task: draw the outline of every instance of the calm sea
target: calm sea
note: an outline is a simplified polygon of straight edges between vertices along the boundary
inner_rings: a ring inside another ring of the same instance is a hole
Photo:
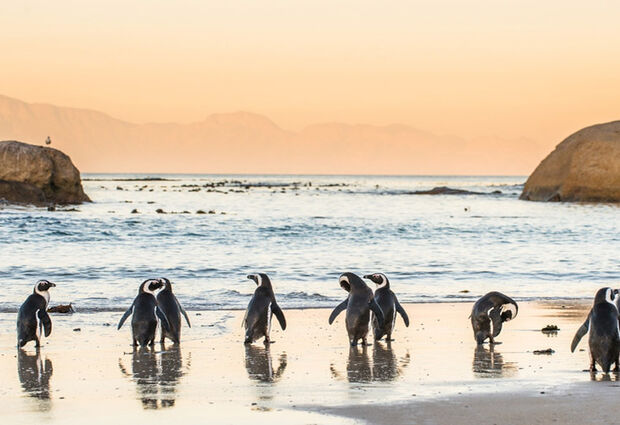
[[[255,286],[245,275],[263,271],[271,276],[279,302],[284,308],[332,306],[346,295],[336,282],[341,271],[360,273],[384,272],[390,279],[392,288],[403,302],[469,301],[490,290],[498,290],[520,299],[588,298],[601,286],[620,287],[620,205],[537,203],[517,200],[526,177],[433,177],[321,176],[101,175],[85,174],[84,188],[94,203],[56,211],[34,208],[0,207],[0,311],[15,311],[31,290],[35,281],[44,277],[59,284],[52,292],[52,304],[72,302],[78,310],[124,310],[132,301],[143,278],[165,276],[172,280],[178,297],[187,309],[245,308]],[[439,185],[480,193],[476,194],[442,195],[414,195],[411,191],[430,189]]]

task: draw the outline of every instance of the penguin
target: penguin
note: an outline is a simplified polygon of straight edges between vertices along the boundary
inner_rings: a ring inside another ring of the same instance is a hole
[[[345,322],[349,339],[351,346],[356,346],[359,339],[362,339],[362,344],[367,346],[367,335],[369,330],[370,318],[370,310],[374,313],[378,321],[379,327],[383,329],[384,323],[384,316],[380,306],[379,306],[374,298],[372,291],[361,278],[353,273],[348,272],[342,274],[339,278],[339,283],[342,288],[349,293],[348,297],[333,310],[329,318],[329,324],[331,325],[337,316],[344,310],[346,310],[346,317]]]
[[[584,335],[589,332],[589,344],[591,360],[590,371],[595,372],[597,362],[606,374],[610,371],[611,365],[615,363],[615,371],[618,371],[620,366],[619,358],[620,352],[620,332],[618,319],[619,315],[618,309],[616,306],[616,300],[618,297],[618,290],[607,287],[598,290],[595,296],[593,306],[588,315],[585,321],[577,331],[571,343],[571,352],[573,352]]]
[[[281,309],[277,304],[271,281],[265,273],[249,274],[247,278],[252,280],[256,283],[257,287],[249,303],[242,323],[245,328],[245,337],[244,344],[250,344],[264,336],[264,344],[266,345],[272,342],[270,338],[271,323],[272,315],[276,316],[282,330],[286,330],[286,322],[285,317]]]
[[[28,341],[35,341],[35,346],[40,348],[40,339],[43,331],[46,338],[50,336],[52,329],[52,323],[47,311],[50,298],[49,289],[56,286],[55,284],[46,280],[40,280],[35,284],[33,292],[20,307],[17,319],[17,344],[18,348],[23,347]]]
[[[139,345],[143,347],[150,345],[154,345],[155,335],[158,323],[160,322],[164,331],[170,332],[170,327],[166,317],[157,304],[154,292],[163,286],[162,282],[158,279],[147,279],[140,285],[139,292],[131,306],[124,314],[120,320],[118,325],[117,330],[121,328],[128,317],[133,314],[132,321],[132,337],[134,346]]]
[[[488,338],[491,345],[496,343],[494,339],[501,331],[503,322],[506,322],[516,317],[518,313],[518,305],[513,299],[499,292],[494,291],[486,294],[474,303],[470,317],[475,339],[479,346]]]
[[[166,317],[170,330],[169,332],[162,328],[161,337],[161,344],[163,344],[166,337],[170,339],[176,344],[180,344],[181,324],[181,314],[184,316],[187,324],[191,328],[190,320],[186,312],[182,307],[176,297],[173,293],[171,283],[167,278],[160,278],[159,280],[162,284],[162,288],[158,293],[156,297],[158,307]]]
[[[365,275],[363,279],[369,279],[377,285],[374,294],[374,299],[381,309],[384,317],[384,325],[380,328],[378,319],[373,312],[372,324],[375,341],[379,341],[385,335],[388,342],[393,340],[391,336],[395,326],[397,311],[401,316],[407,328],[409,325],[409,319],[406,312],[398,301],[397,297],[390,288],[390,284],[388,279],[382,272],[369,275]]]

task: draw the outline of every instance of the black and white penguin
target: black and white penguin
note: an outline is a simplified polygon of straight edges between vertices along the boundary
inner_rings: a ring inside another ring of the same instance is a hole
[[[373,312],[372,319],[372,324],[374,337],[377,342],[385,335],[388,342],[393,340],[391,336],[395,326],[397,311],[401,316],[407,328],[409,325],[409,319],[407,313],[398,301],[397,297],[390,288],[390,284],[388,279],[382,272],[369,275],[365,275],[363,279],[368,279],[377,285],[374,294],[374,299],[383,312],[384,320],[383,326],[379,326],[379,320]]]
[[[470,317],[475,339],[479,346],[488,338],[491,344],[496,344],[494,338],[498,336],[501,331],[503,322],[506,322],[516,317],[518,313],[518,305],[513,299],[499,292],[494,291],[486,294],[474,303]]]
[[[590,371],[596,371],[596,362],[600,365],[604,372],[608,373],[612,364],[616,365],[615,370],[618,371],[620,366],[619,360],[620,350],[620,332],[618,319],[619,315],[618,309],[616,303],[618,296],[618,290],[607,287],[598,290],[595,296],[594,303],[585,321],[577,331],[573,339],[571,346],[571,352],[573,352],[584,335],[589,332],[589,344],[591,360]]]
[[[171,282],[166,278],[160,278],[163,287],[158,293],[156,297],[158,307],[165,315],[169,325],[170,331],[162,329],[160,342],[163,344],[166,337],[170,339],[176,344],[180,344],[181,324],[181,313],[185,318],[187,325],[191,328],[190,320],[186,312],[182,307],[172,291]]]
[[[46,338],[51,334],[52,328],[52,323],[47,311],[50,298],[49,289],[56,286],[55,284],[46,280],[40,280],[35,284],[33,293],[29,296],[21,306],[18,313],[17,322],[17,344],[18,348],[23,347],[28,341],[36,341],[36,347],[40,347],[40,339],[43,332]]]
[[[346,317],[345,322],[351,346],[356,346],[360,338],[362,340],[363,345],[367,345],[367,335],[369,330],[370,320],[370,312],[372,311],[377,318],[380,327],[384,327],[384,316],[381,308],[375,300],[372,291],[361,278],[353,273],[348,272],[342,274],[339,278],[339,283],[342,288],[349,293],[348,297],[334,309],[329,318],[329,324],[331,325],[335,319],[342,311],[346,309]]]
[[[132,325],[132,330],[133,346],[139,345],[143,347],[149,345],[154,345],[156,330],[159,322],[165,331],[170,332],[170,328],[166,317],[157,304],[155,292],[163,286],[162,282],[158,279],[147,279],[140,285],[139,292],[131,306],[124,314],[120,320],[117,329],[120,329],[128,317],[133,314],[131,323]]]
[[[272,284],[268,276],[262,273],[248,275],[247,278],[253,280],[257,286],[253,296],[248,305],[243,322],[245,329],[245,344],[249,344],[264,336],[264,344],[270,344],[270,335],[272,315],[275,315],[282,329],[286,330],[286,321],[283,313],[276,301]]]

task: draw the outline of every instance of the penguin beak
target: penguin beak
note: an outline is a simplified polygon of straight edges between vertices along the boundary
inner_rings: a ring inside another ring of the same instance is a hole
[[[56,284],[52,282],[49,282],[49,286],[52,287],[56,287]]]
[[[364,275],[363,278],[366,279],[372,280],[372,276],[371,278],[372,275]]]

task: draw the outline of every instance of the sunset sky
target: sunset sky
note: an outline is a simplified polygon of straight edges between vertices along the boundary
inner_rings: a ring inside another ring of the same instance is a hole
[[[0,2],[0,94],[27,101],[98,110],[129,122],[193,122],[217,112],[248,111],[267,116],[284,129],[298,131],[310,124],[332,121],[381,125],[401,123],[434,133],[469,138],[496,136],[510,139],[525,138],[553,146],[574,131],[591,124],[620,119],[620,3],[609,1],[345,1],[297,0],[229,1],[179,0],[32,1]]]

